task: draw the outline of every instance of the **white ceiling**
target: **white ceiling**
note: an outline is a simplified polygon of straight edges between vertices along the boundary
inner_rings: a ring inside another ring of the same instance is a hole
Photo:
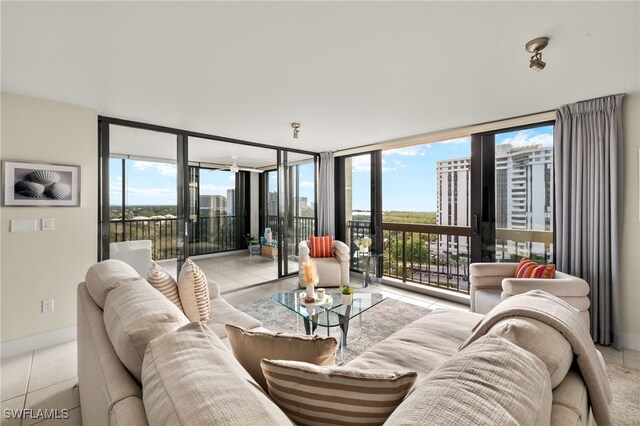
[[[314,151],[333,150],[554,109],[561,104],[621,92],[637,92],[640,87],[640,2],[156,2],[1,2],[2,90],[96,108],[99,114],[264,143]],[[543,35],[552,38],[543,55],[548,67],[542,72],[530,71],[524,45],[529,39]],[[291,121],[302,122],[300,139],[292,139]]]

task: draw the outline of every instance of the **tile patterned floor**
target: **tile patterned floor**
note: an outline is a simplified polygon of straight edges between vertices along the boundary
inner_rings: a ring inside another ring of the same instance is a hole
[[[29,425],[36,424],[43,426],[52,424],[70,426],[82,425],[78,389],[75,385],[77,381],[77,358],[76,341],[57,345],[1,359],[0,375],[1,391],[0,389],[2,420],[0,425]],[[297,276],[286,279],[263,284],[259,286],[226,292],[223,296],[229,303],[236,305],[267,297],[276,292],[297,289]],[[435,309],[453,309],[468,310],[468,306],[384,285],[380,285],[378,290],[387,296],[404,302]],[[607,364],[612,363],[623,365],[630,368],[640,368],[640,352],[630,350],[618,351],[609,347],[597,347],[603,354]],[[5,410],[31,409],[31,413],[35,416],[39,409],[58,409],[58,414],[69,416],[60,420],[37,418],[13,419],[5,418]],[[353,274],[352,283],[356,286],[361,280],[361,276]]]

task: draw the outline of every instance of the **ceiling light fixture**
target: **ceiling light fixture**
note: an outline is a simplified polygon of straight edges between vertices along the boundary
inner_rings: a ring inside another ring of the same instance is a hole
[[[231,172],[236,173],[240,172],[239,171],[239,168],[236,161],[237,159],[237,157],[236,156],[232,156],[233,164],[229,167]]]
[[[293,137],[294,139],[298,139],[300,125],[301,124],[297,122],[293,122],[292,121],[291,126],[294,130],[293,131]]]
[[[527,51],[534,54],[530,60],[530,68],[539,71],[543,70],[547,64],[542,60],[542,55],[541,50],[548,46],[549,38],[547,37],[538,37],[526,43],[525,48]]]

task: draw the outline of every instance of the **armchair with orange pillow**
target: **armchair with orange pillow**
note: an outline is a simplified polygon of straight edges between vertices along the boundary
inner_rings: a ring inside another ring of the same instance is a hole
[[[474,263],[470,265],[470,311],[485,314],[503,300],[514,295],[524,293],[536,289],[545,291],[563,300],[578,310],[585,324],[589,327],[590,321],[589,309],[590,305],[589,293],[591,289],[585,280],[556,270],[554,265],[539,265],[528,259],[524,258],[518,263]]]
[[[350,281],[349,271],[350,259],[350,249],[345,243],[333,239],[333,236],[328,236],[316,237],[312,236],[307,240],[299,242],[299,263],[301,264],[311,258],[316,265],[318,272],[319,279],[318,286],[323,287],[337,287],[344,284],[348,285]],[[304,287],[302,278],[300,276],[299,283],[299,287]]]

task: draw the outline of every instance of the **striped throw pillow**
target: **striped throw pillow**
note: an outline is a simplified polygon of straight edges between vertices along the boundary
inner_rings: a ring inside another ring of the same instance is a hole
[[[522,258],[516,270],[515,274],[515,278],[555,278],[555,264],[541,265],[527,258]]]
[[[183,265],[178,280],[178,291],[185,315],[192,321],[199,321],[208,322],[210,315],[210,307],[208,287],[206,276],[202,271],[191,259],[187,259]]]
[[[177,284],[174,278],[159,265],[153,261],[149,271],[147,280],[152,286],[158,290],[168,299],[175,304],[178,308],[184,312],[180,299]]]
[[[415,383],[417,376],[415,372],[402,373],[390,371],[376,371],[352,369],[341,367],[317,366],[303,362],[263,359],[261,362],[262,370],[267,382],[269,395],[291,420],[298,425],[326,424],[339,425],[382,425],[410,391]]]
[[[333,257],[332,246],[333,240],[333,236],[326,236],[318,237],[311,236],[309,239],[310,256],[313,258],[318,258]]]

